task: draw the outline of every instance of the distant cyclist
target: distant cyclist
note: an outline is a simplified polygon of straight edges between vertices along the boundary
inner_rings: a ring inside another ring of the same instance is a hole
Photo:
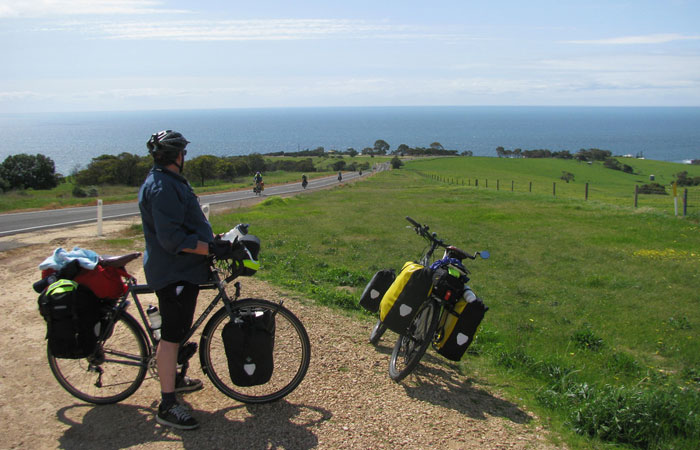
[[[305,189],[307,187],[308,183],[307,176],[304,174],[302,174],[302,187]]]
[[[338,175],[338,181],[341,182],[342,180],[342,174],[339,170]]]
[[[254,189],[255,193],[261,193],[264,188],[263,178],[260,172],[261,171],[257,171],[254,177]]]

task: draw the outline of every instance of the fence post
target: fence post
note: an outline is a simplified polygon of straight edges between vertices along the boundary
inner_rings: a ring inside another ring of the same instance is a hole
[[[201,207],[202,211],[208,221],[209,219],[210,210],[210,206],[209,203],[201,205]]]
[[[529,191],[531,194],[532,190],[532,182],[529,182]]]
[[[589,188],[589,183],[587,182],[585,186],[585,199],[587,202],[588,198]]]
[[[556,196],[556,182],[553,182],[553,196]]]
[[[478,179],[475,179],[475,187],[478,187]]]
[[[97,202],[97,236],[102,236],[103,230],[103,203],[102,199],[98,199]]]
[[[500,181],[501,180],[497,179],[497,191],[500,190]]]
[[[488,188],[488,179],[486,179],[485,182],[485,188]]]
[[[683,216],[686,216],[687,212],[688,194],[688,189],[686,188],[684,189],[683,208]]]
[[[634,202],[634,207],[637,208],[638,204],[638,185],[635,185]]]
[[[678,207],[677,188],[677,184],[674,180],[674,182],[672,186],[673,190],[674,206],[674,212],[675,216],[678,216]]]
[[[512,181],[511,184],[511,190],[513,193],[514,189],[514,181]]]

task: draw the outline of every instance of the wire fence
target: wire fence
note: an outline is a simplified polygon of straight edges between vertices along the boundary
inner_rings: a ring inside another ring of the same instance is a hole
[[[453,177],[430,173],[422,175],[444,183],[461,186],[502,191],[547,195],[555,198],[570,199],[591,200],[637,208],[652,208],[680,216],[700,216],[700,187],[682,188],[676,188],[677,196],[673,195],[673,186],[669,188],[671,192],[650,194],[640,191],[638,185],[628,192],[623,189],[611,190],[596,186],[588,182],[566,182],[561,180],[549,182],[541,181],[492,179],[486,178]]]

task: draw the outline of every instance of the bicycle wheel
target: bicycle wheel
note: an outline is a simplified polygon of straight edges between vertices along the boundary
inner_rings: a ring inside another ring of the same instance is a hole
[[[113,330],[106,341],[98,343],[98,348],[90,357],[79,359],[69,359],[55,358],[47,347],[48,362],[53,373],[59,384],[71,394],[84,401],[97,404],[107,404],[119,402],[129,397],[140,387],[147,373],[147,359],[150,351],[143,330],[135,319],[124,311],[113,325]]]
[[[428,300],[421,305],[410,325],[405,333],[400,335],[396,343],[391,356],[389,367],[389,373],[391,378],[398,382],[404,378],[413,371],[431,343],[438,325],[439,317],[439,308],[436,302],[432,300]]]
[[[259,312],[270,311],[275,312],[275,328],[273,357],[274,369],[271,379],[266,384],[244,387],[236,386],[230,378],[227,359],[222,338],[223,327],[231,320],[225,308],[221,308],[208,322],[202,334],[200,344],[200,359],[203,371],[217,388],[231,398],[246,403],[267,403],[284,397],[294,390],[302,381],[309,366],[311,349],[308,335],[301,321],[290,311],[281,305],[261,299],[242,299],[231,304],[234,315],[241,312]]]
[[[371,344],[376,345],[387,329],[386,327],[380,319],[377,319],[377,321],[372,329],[369,341]]]

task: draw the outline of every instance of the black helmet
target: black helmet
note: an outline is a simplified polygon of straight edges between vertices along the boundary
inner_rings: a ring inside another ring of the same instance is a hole
[[[175,132],[171,130],[164,130],[153,134],[146,144],[150,154],[154,157],[155,160],[164,163],[169,163],[175,161],[179,153],[184,150],[189,142],[183,137],[181,133]]]

